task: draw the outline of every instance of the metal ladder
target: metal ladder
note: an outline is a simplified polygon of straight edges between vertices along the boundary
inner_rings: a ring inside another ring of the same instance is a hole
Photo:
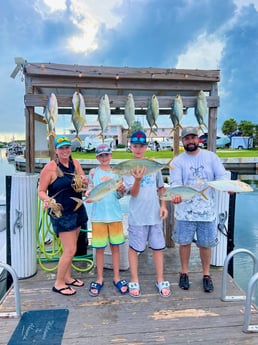
[[[0,262],[0,267],[2,267],[8,271],[11,275],[13,280],[14,290],[15,296],[15,300],[16,312],[0,313],[0,317],[21,317],[21,308],[20,299],[19,284],[18,277],[14,269],[9,265],[2,262]]]
[[[229,302],[230,301],[240,301],[245,300],[245,312],[244,319],[243,332],[258,332],[258,325],[250,325],[251,317],[251,308],[253,299],[254,289],[258,279],[258,261],[255,255],[251,251],[244,249],[238,249],[233,251],[226,257],[223,269],[222,285],[221,292],[221,300]],[[227,288],[227,278],[228,266],[230,261],[233,257],[239,253],[243,253],[248,255],[252,258],[253,262],[253,275],[249,281],[246,296],[226,296]]]

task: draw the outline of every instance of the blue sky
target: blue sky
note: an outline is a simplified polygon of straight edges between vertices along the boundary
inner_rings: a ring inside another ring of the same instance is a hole
[[[0,22],[0,63],[1,87],[0,98],[2,109],[0,135],[0,140],[10,140],[13,135],[17,138],[24,138],[25,124],[23,99],[24,95],[24,84],[20,73],[13,79],[9,77],[15,67],[14,58],[21,57],[30,62],[46,62],[91,65],[205,69],[221,69],[221,80],[219,84],[220,106],[218,112],[218,132],[225,120],[232,117],[238,121],[246,119],[258,124],[258,0],[109,0],[103,1],[89,0],[9,0],[1,3]],[[195,117],[185,116],[182,123],[196,125]],[[58,126],[69,126],[63,118]],[[164,118],[159,121],[170,121]]]

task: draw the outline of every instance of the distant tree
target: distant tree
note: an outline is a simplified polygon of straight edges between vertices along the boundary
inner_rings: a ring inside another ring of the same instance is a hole
[[[133,133],[136,131],[143,131],[144,133],[144,129],[140,121],[136,121],[132,124],[130,132]]]
[[[223,134],[228,135],[232,134],[232,133],[238,129],[238,125],[236,120],[232,118],[229,119],[225,121],[224,122],[221,129],[222,129]]]
[[[242,132],[242,135],[245,136],[254,136],[256,131],[255,132],[256,127],[255,124],[250,121],[246,120],[241,120],[238,127]]]

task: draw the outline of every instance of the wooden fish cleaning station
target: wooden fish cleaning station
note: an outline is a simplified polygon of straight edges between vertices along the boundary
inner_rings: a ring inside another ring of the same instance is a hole
[[[235,298],[234,304],[230,301],[222,301],[220,287],[223,279],[221,269],[210,268],[215,285],[215,291],[211,294],[204,293],[201,284],[202,273],[197,248],[193,243],[192,254],[189,268],[190,272],[191,287],[189,291],[178,289],[178,274],[180,267],[178,252],[169,243],[164,252],[164,275],[171,282],[172,294],[168,299],[160,297],[155,288],[155,271],[150,252],[146,250],[139,258],[139,274],[141,281],[141,297],[136,299],[118,294],[114,289],[112,282],[112,270],[104,270],[105,284],[100,296],[93,299],[86,293],[90,282],[96,278],[93,270],[86,274],[74,271],[74,277],[84,279],[86,288],[79,288],[75,296],[66,297],[50,292],[55,280],[55,274],[39,270],[32,278],[19,280],[21,295],[21,311],[48,309],[68,308],[69,315],[63,336],[62,345],[75,344],[143,344],[188,344],[196,345],[207,344],[214,345],[219,343],[240,345],[258,343],[256,334],[242,332],[244,319],[243,312],[244,304],[241,298]],[[36,108],[46,106],[50,92],[55,93],[59,106],[59,114],[71,114],[71,99],[75,90],[79,90],[85,99],[87,113],[97,109],[100,97],[106,93],[109,98],[111,106],[111,114],[123,113],[123,109],[128,93],[133,93],[137,114],[145,114],[149,99],[154,94],[158,97],[160,108],[160,116],[169,114],[175,96],[180,93],[186,110],[195,106],[197,94],[200,90],[206,91],[209,110],[208,126],[209,130],[209,149],[215,152],[217,109],[219,102],[217,83],[219,82],[219,71],[163,69],[157,68],[127,68],[68,65],[24,62],[22,66],[25,80],[26,154],[26,173],[35,173],[35,162],[38,140],[43,140],[38,132],[38,123],[43,124],[42,115],[36,113]],[[5,322],[0,322],[0,345],[7,343],[18,322],[16,318],[6,318]],[[13,288],[0,306],[0,312],[12,313],[14,302],[14,293]],[[223,290],[228,295],[238,296],[242,293],[226,273],[227,291]],[[179,154],[179,134],[177,130],[174,134],[174,153]],[[120,273],[123,278],[130,280],[130,274],[128,270]],[[167,231],[172,227],[168,226]]]

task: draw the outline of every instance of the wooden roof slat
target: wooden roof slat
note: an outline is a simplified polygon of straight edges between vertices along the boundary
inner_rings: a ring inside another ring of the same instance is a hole
[[[26,63],[25,70],[26,75],[38,75],[63,76],[67,77],[71,76],[76,77],[90,77],[107,78],[119,76],[119,78],[147,79],[149,80],[154,79],[177,80],[189,80],[194,81],[198,80],[214,82],[218,82],[220,77],[220,71],[218,70],[178,69],[170,68],[172,69],[164,68],[142,68],[102,66],[92,66],[72,65],[48,63]]]

